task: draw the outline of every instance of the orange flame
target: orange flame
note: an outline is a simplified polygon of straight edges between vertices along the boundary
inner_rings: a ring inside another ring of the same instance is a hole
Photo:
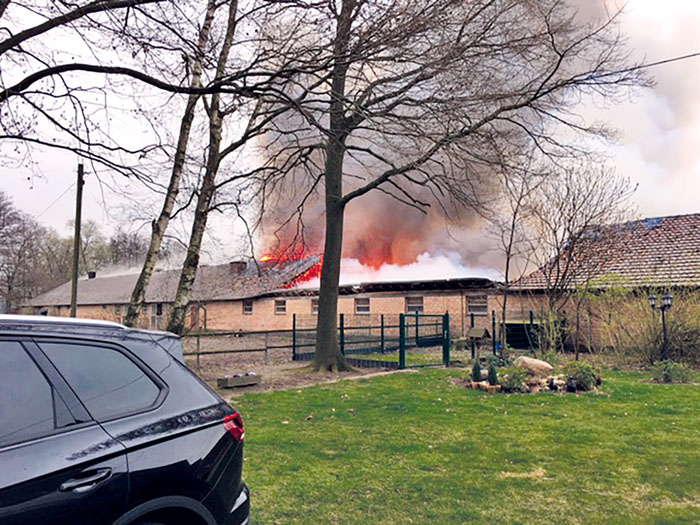
[[[297,245],[298,246],[289,247],[266,254],[258,259],[262,263],[273,263],[281,266],[291,262],[305,260],[313,256],[306,247]],[[286,285],[285,288],[293,288],[300,284],[320,277],[322,264],[322,256],[318,263],[309,268]]]

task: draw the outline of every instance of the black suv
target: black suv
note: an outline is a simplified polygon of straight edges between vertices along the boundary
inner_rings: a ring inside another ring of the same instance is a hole
[[[0,524],[24,523],[209,524],[249,524],[249,492],[242,479],[244,427],[240,415],[189,370],[178,359],[179,340],[167,334],[128,329],[115,323],[23,316],[0,316]]]

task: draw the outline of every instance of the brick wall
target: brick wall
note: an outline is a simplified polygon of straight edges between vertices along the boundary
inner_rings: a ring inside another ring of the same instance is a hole
[[[192,306],[188,311],[186,321],[186,329],[196,329],[198,319],[201,327],[210,330],[256,331],[291,330],[293,314],[308,324],[313,324],[315,318],[312,314],[312,302],[315,298],[308,296],[285,296],[257,298],[252,300],[252,313],[244,314],[243,300],[205,303]],[[363,315],[356,315],[355,298],[369,298],[370,313],[367,317],[369,323],[377,324],[381,314],[396,315],[406,312],[406,297],[423,297],[423,314],[440,315],[449,312],[451,321],[451,333],[453,337],[463,337],[469,329],[470,320],[465,296],[470,294],[485,295],[482,291],[466,292],[457,290],[442,292],[383,292],[339,297],[338,312],[354,316],[354,322],[361,321]],[[80,305],[77,316],[90,319],[102,319],[120,323],[126,312],[127,305],[119,305],[118,312],[115,305]],[[151,305],[147,304],[139,319],[138,326],[142,328],[165,328],[170,305],[162,304],[163,314],[158,327],[151,324]],[[477,327],[490,327],[490,314],[475,315],[475,323]],[[69,316],[69,307],[51,307],[49,315]],[[285,313],[277,313],[275,301],[284,301]],[[489,297],[488,307],[490,312],[492,302]]]

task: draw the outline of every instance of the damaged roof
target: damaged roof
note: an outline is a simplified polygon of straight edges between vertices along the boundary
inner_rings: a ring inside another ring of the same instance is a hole
[[[588,233],[578,245],[572,258],[582,261],[579,267],[582,271],[575,272],[569,287],[574,287],[589,282],[600,289],[611,286],[634,287],[700,287],[700,214],[685,215],[651,218],[603,227]],[[541,268],[513,284],[513,288],[534,290],[547,288],[547,280]]]
[[[443,291],[456,290],[479,290],[493,288],[496,284],[488,278],[470,277],[462,278],[436,279],[431,280],[370,282],[364,283],[343,285],[339,285],[339,295],[353,295],[377,292]],[[274,292],[278,295],[297,296],[317,296],[320,288],[296,288]]]
[[[232,262],[228,264],[212,266],[199,266],[190,299],[192,302],[233,300],[257,297],[289,286],[320,262],[318,255],[301,260],[288,261],[281,263]],[[128,304],[139,274],[126,274],[91,278],[81,278],[78,283],[78,305]],[[153,273],[146,294],[145,303],[172,302],[175,296],[180,276],[180,270],[164,270]],[[71,283],[67,282],[30,300],[26,305],[37,307],[70,305]]]

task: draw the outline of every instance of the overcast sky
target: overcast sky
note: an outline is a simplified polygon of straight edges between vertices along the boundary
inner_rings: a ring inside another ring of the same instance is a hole
[[[613,147],[611,153],[618,170],[640,185],[634,198],[641,216],[656,216],[700,212],[700,73],[700,58],[655,68],[652,72],[657,84],[654,90],[641,92],[634,100],[599,114],[621,131],[619,144]],[[65,225],[74,215],[76,159],[66,154],[35,151],[31,157],[37,169],[31,170],[27,167],[1,167],[0,188],[12,197],[16,206],[35,216],[44,224],[66,233]],[[700,0],[629,0],[623,25],[630,39],[630,46],[636,59],[644,58],[649,62],[700,51],[700,37],[697,33],[700,22]],[[115,227],[120,217],[113,206],[114,197],[109,192],[103,193],[94,176],[87,174],[83,216]],[[32,176],[32,172],[41,172],[43,176]]]

